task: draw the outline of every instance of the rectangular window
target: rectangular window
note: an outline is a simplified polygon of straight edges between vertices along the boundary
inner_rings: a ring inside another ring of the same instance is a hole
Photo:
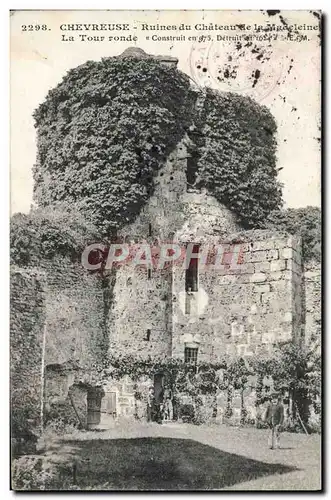
[[[148,230],[148,236],[152,236],[152,227],[151,223],[149,223]]]
[[[144,340],[149,341],[150,341],[151,329],[147,329],[146,334],[146,336]]]
[[[150,269],[149,267],[147,272],[148,274],[148,279],[151,279],[152,273],[151,267]]]
[[[193,190],[194,192],[195,188],[196,179],[197,163],[197,157],[193,154],[191,154],[191,155],[187,157],[186,178],[187,186],[187,191]]]
[[[185,279],[185,288],[186,292],[197,292],[198,290],[198,264],[199,258],[197,257],[192,257],[186,270]],[[194,243],[192,251],[192,254],[198,254],[199,252],[199,245],[195,244]]]
[[[198,352],[198,348],[186,347],[185,346],[184,355],[185,359],[185,363],[193,364],[195,365],[197,364]]]

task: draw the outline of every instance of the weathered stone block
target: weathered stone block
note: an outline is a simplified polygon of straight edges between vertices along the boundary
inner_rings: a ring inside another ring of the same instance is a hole
[[[262,285],[259,285],[255,287],[255,291],[258,293],[265,293],[270,291],[270,284],[266,284]]]
[[[229,275],[231,274],[227,275],[220,276],[219,281],[220,284],[228,284],[235,283],[237,280],[237,275]],[[238,278],[240,277],[239,275]]]
[[[274,299],[275,299],[275,294],[276,293],[272,292],[261,293],[261,299],[262,303],[267,303]]]
[[[248,262],[240,265],[239,268],[240,273],[245,274],[253,274],[254,272],[254,267],[253,263],[248,263]]]
[[[250,249],[250,243],[246,242],[242,243],[241,244],[241,251],[244,252],[244,253],[249,251]]]
[[[254,273],[254,274],[250,276],[250,281],[254,283],[257,282],[262,282],[266,281],[267,277],[267,275],[263,273]]]
[[[292,288],[291,284],[292,285],[290,281],[281,280],[279,281],[270,281],[270,290],[272,291],[276,291],[280,293],[285,293],[287,294],[291,293]]]
[[[282,270],[284,271],[278,271],[270,272],[268,275],[268,280],[271,281],[290,280],[292,279],[292,272],[287,270]]]
[[[293,251],[292,248],[285,248],[280,250],[280,257],[283,259],[291,259],[293,255]]]
[[[305,279],[310,280],[320,277],[320,272],[318,271],[306,271],[304,274]]]
[[[286,322],[288,323],[283,322],[281,326],[281,332],[279,336],[279,341],[284,341],[289,340],[293,337],[295,336],[295,332],[293,330],[293,326],[291,322]]]
[[[275,250],[276,249],[280,249],[283,248],[287,246],[287,238],[275,238],[273,241]]]
[[[285,260],[275,260],[270,263],[270,269],[272,272],[276,271],[280,271],[285,270],[286,266],[286,264]]]
[[[301,252],[301,245],[302,247],[301,237],[296,235],[291,235],[288,241],[288,247],[292,247],[290,248],[297,250],[295,251]]]
[[[258,262],[254,264],[255,273],[256,272],[268,272],[271,270],[270,267],[270,263],[266,261],[267,262]]]
[[[270,239],[262,241],[257,241],[253,243],[254,252],[255,251],[262,250],[266,250],[273,249],[274,247],[274,241],[273,239]]]
[[[271,330],[272,331],[269,331],[262,333],[262,343],[265,344],[271,344],[276,341],[276,337],[275,332]]]
[[[286,269],[293,272],[293,273],[298,274],[301,276],[301,264],[296,261],[292,259],[288,259],[284,262],[286,262]]]
[[[253,251],[249,253],[248,252],[247,258],[248,256],[248,262],[258,262],[265,261],[266,259],[266,251],[262,251]]]
[[[234,337],[239,336],[244,334],[244,325],[239,323],[236,321],[235,321],[231,323],[231,336]]]
[[[279,254],[278,250],[274,249],[272,250],[268,250],[266,253],[266,260],[275,260],[279,258]]]
[[[257,311],[257,307],[256,304],[252,304],[251,308],[250,309],[251,314],[255,314],[259,311]]]
[[[288,301],[283,300],[274,292],[269,292],[261,295],[261,314],[265,314],[276,313],[282,318],[284,307],[287,308],[288,306]]]
[[[283,322],[292,322],[293,318],[292,312],[285,312],[283,318]]]
[[[252,274],[246,274],[244,273],[238,276],[237,277],[237,283],[243,285],[251,283],[251,278]]]

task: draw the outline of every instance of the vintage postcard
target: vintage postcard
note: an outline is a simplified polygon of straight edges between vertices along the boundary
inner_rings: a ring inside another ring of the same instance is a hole
[[[322,364],[321,359],[321,74],[322,12],[310,10],[183,11],[15,10],[10,12],[11,34],[11,488],[15,490],[176,491],[194,490],[284,491],[321,491]]]

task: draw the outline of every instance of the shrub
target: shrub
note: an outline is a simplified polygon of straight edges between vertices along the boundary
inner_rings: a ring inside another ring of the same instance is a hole
[[[13,461],[12,466],[12,483],[14,491],[26,490],[30,491],[37,490],[46,490],[52,487],[57,477],[57,472],[54,466],[48,462],[43,458],[31,456],[24,456]]]
[[[183,422],[192,422],[194,419],[195,413],[193,404],[181,404],[179,408],[179,418],[181,418]]]
[[[47,422],[45,431],[49,435],[53,434],[58,435],[70,434],[74,431],[79,427],[78,423],[72,419],[68,421],[68,419],[64,417],[64,418],[58,417],[60,418],[51,419]]]

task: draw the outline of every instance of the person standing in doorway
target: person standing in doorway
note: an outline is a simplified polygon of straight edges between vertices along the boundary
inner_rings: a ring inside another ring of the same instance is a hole
[[[163,420],[164,404],[164,392],[163,388],[162,388],[157,398],[155,396],[155,420],[158,424],[162,424]]]
[[[166,388],[164,392],[164,419],[168,421],[172,421],[173,419],[173,414],[172,395],[171,390],[170,388]]]
[[[154,420],[155,408],[155,400],[154,387],[150,387],[148,392],[147,399],[147,422],[151,422]]]
[[[270,441],[270,449],[280,448],[280,430],[282,425],[284,421],[284,407],[282,402],[282,398],[280,394],[274,393],[271,397],[271,401],[268,406],[266,411],[265,420],[269,426],[271,430]]]

